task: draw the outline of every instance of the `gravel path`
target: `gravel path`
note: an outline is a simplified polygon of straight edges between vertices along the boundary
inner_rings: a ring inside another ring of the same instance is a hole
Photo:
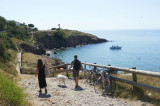
[[[21,52],[19,52],[18,54],[17,52],[16,64],[17,62],[16,67],[16,69],[18,73],[19,76],[20,74],[20,68],[21,56]]]
[[[61,81],[59,86],[59,80],[56,78],[47,78],[47,84],[48,94],[46,95],[44,94],[44,90],[42,90],[42,94],[39,94],[38,92],[39,88],[38,84],[38,80],[33,75],[32,79],[23,79],[23,80],[18,82],[21,87],[24,88],[27,95],[27,99],[28,99],[30,103],[36,106],[135,106],[146,105],[145,103],[138,101],[129,101],[117,98],[108,97],[108,96],[105,97],[100,94],[95,93],[94,88],[94,87],[86,83],[82,83],[84,82],[84,80],[80,80],[79,83],[80,87],[76,89],[74,89],[75,83],[74,85],[74,81],[70,79],[66,79],[66,85],[65,87]]]

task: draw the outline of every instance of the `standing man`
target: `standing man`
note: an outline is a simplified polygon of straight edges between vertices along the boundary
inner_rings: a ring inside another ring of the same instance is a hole
[[[79,70],[82,69],[83,71],[83,68],[81,63],[77,58],[79,57],[76,55],[74,55],[74,61],[71,62],[71,67],[68,69],[71,69],[73,65],[73,75],[75,82],[76,85],[75,88],[79,87],[78,86],[79,74]]]

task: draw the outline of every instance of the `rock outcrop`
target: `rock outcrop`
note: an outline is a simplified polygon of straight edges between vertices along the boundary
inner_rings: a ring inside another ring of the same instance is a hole
[[[78,45],[85,45],[89,44],[98,43],[107,42],[108,40],[102,38],[98,38],[97,36],[81,32],[77,31],[69,30],[64,30],[62,29],[59,31],[60,30],[56,31],[39,31],[35,33],[34,34],[34,42],[35,42],[34,46],[31,46],[26,44],[22,44],[20,45],[22,49],[23,48],[26,52],[30,52],[32,53],[42,55],[40,54],[45,54],[45,50],[43,49],[55,49],[53,48],[60,49],[70,47],[76,47]]]
[[[79,35],[75,36],[71,36],[65,39],[63,37],[59,36],[46,36],[42,38],[38,38],[37,40],[37,44],[39,44],[43,45],[45,49],[50,49],[57,48],[66,47],[64,48],[69,47],[76,47],[78,45],[83,45],[97,43],[107,42],[107,40],[105,39],[99,38],[95,36],[90,36],[86,35],[82,36]]]
[[[45,54],[46,52],[46,50],[44,50],[43,46],[38,45],[40,46],[31,46],[27,44],[22,44],[24,43],[20,44],[20,46],[24,51],[33,53],[39,55]]]

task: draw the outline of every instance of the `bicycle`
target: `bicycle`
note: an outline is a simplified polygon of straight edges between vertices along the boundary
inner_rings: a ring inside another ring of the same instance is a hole
[[[94,85],[95,85],[94,88],[96,93],[102,92],[102,95],[113,95],[115,91],[116,87],[116,82],[113,78],[112,80],[111,77],[113,73],[116,74],[117,74],[118,71],[112,68],[104,70],[102,69],[101,71],[103,72],[99,74],[102,75],[98,78]]]
[[[86,80],[85,82],[91,83],[95,84],[96,80],[99,78],[100,74],[97,70],[96,72],[96,69],[92,68],[94,69],[89,70],[89,75]]]
[[[118,70],[114,69],[115,68],[111,68],[108,70],[103,71],[103,76],[104,74],[105,79],[103,79],[102,83],[103,81],[103,89],[104,87],[103,91],[103,95],[113,95],[116,89],[116,82],[113,78],[112,80],[112,74],[117,74]]]
[[[96,93],[97,93],[104,92],[102,91],[106,88],[103,86],[103,80],[104,82],[105,78],[103,74],[104,73],[99,73],[100,75],[100,77],[98,78],[94,84],[94,88]]]

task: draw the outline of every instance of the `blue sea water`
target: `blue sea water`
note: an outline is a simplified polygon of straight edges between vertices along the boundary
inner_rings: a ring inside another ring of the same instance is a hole
[[[83,62],[85,61],[89,63],[95,63],[103,65],[112,64],[110,65],[115,66],[129,68],[135,67],[138,69],[142,70],[155,71],[160,72],[160,30],[101,30],[95,31],[97,30],[94,30],[90,31],[82,31],[84,32],[93,34],[101,38],[104,38],[113,42],[108,42],[96,44],[91,44],[80,47],[73,48],[69,48],[65,50],[61,50],[57,51],[58,54],[54,55],[56,54],[51,53],[50,57],[57,57],[61,59],[66,63],[70,63],[73,59],[74,54],[77,54],[79,59]],[[110,50],[110,47],[113,45],[123,46],[121,50]]]

